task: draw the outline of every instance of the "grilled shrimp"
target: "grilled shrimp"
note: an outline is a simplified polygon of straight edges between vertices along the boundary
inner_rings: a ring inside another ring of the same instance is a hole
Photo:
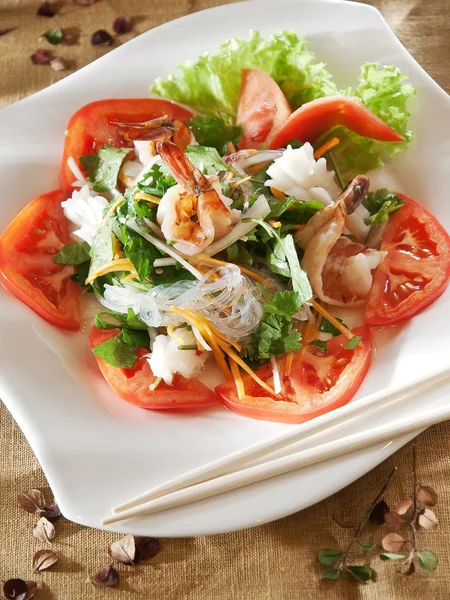
[[[368,190],[368,179],[363,176],[357,176],[335,204],[328,206],[316,213],[305,228],[297,235],[302,237],[299,244],[306,251],[301,264],[307,273],[315,295],[329,304],[340,306],[359,306],[364,304],[372,283],[372,271],[384,258],[387,253],[368,248],[343,236],[347,214],[356,210]]]
[[[193,165],[183,151],[174,144],[168,141],[164,141],[156,143],[156,148],[166,166],[178,183],[166,192],[159,204],[157,215],[157,220],[166,239],[175,242],[174,247],[178,250],[188,255],[193,255],[201,252],[215,240],[220,239],[229,232],[232,226],[232,217],[229,209],[225,204],[217,178],[207,177]]]

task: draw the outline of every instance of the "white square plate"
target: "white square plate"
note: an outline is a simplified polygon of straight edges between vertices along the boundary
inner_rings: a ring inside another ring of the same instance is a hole
[[[354,83],[364,60],[398,65],[419,89],[415,147],[389,169],[399,190],[424,202],[450,230],[450,207],[448,203],[450,142],[444,130],[450,119],[450,100],[404,49],[375,8],[360,4],[329,0],[301,1],[278,0],[239,3],[197,13],[149,31],[58,83],[0,112],[0,177],[1,185],[0,224],[1,230],[34,196],[58,187],[58,174],[66,125],[72,113],[87,102],[103,98],[146,96],[153,78],[170,73],[183,59],[194,58],[231,36],[246,37],[251,28],[267,33],[292,28],[308,39],[319,60],[326,62],[341,87]],[[81,334],[64,334],[50,327],[1,288],[0,293],[0,395],[26,435],[39,460],[66,518],[96,528],[111,507],[166,479],[225,454],[286,430],[286,425],[255,421],[237,416],[221,407],[183,414],[148,412],[127,404],[115,396],[102,379]],[[179,536],[216,533],[252,526],[290,514],[329,496],[375,466],[407,441],[405,437],[195,504],[116,525],[113,530],[144,535]],[[380,389],[398,388],[449,367],[450,290],[426,311],[391,334],[389,343],[380,343],[371,369],[357,396],[360,400]],[[444,403],[448,391],[441,387],[425,397],[408,402],[402,414],[416,414],[426,400],[428,406]],[[363,417],[344,424],[339,436],[368,427]],[[387,408],[370,417],[370,426],[388,422],[395,413]],[[323,433],[320,440],[332,439],[329,433]]]

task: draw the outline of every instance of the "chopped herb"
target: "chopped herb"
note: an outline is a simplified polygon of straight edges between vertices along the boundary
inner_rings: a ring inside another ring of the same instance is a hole
[[[58,253],[53,259],[56,264],[61,264],[80,265],[85,262],[90,260],[90,245],[86,242],[76,243],[68,244],[61,249]]]
[[[292,328],[292,316],[297,313],[301,306],[300,298],[298,293],[294,291],[285,291],[276,293],[271,303],[264,306],[264,314],[254,335],[253,343],[254,347],[251,353],[253,358],[259,361],[268,359],[271,354],[278,355],[298,351],[302,346],[300,342],[301,338],[300,332]]]
[[[80,156],[79,160],[82,166],[87,172],[89,180],[95,183],[94,190],[98,192],[108,192],[116,187],[118,175],[123,161],[126,156],[131,150],[127,148],[115,148],[106,144],[96,155],[88,155]]]
[[[191,130],[196,140],[200,145],[213,147],[222,155],[226,153],[227,149],[227,143],[232,142],[236,147],[243,134],[243,127],[234,125],[228,125],[221,117],[212,115],[195,115],[187,124]]]
[[[387,220],[390,214],[392,214],[401,208],[405,203],[393,192],[391,192],[386,189],[381,189],[374,192],[369,193],[364,200],[363,204],[369,211],[372,215],[364,220],[366,224],[371,226],[379,224]]]
[[[95,317],[94,324],[98,329],[107,330],[125,327],[129,329],[143,330],[147,331],[147,325],[139,319],[131,308],[129,308],[127,314],[120,313],[115,311],[105,311],[98,313]],[[116,322],[111,322],[102,318],[106,316],[115,321]]]
[[[121,225],[121,240],[124,246],[124,252],[135,268],[138,274],[140,281],[144,281],[151,275],[154,260],[162,256],[161,252],[154,246],[144,238],[125,225]]]
[[[329,321],[325,318],[323,318],[319,330],[320,332],[329,333],[333,335],[333,336],[337,336],[341,334],[341,332]],[[342,319],[338,318],[335,319],[345,326],[346,327]]]
[[[206,175],[214,175],[219,171],[229,171],[230,167],[223,161],[216,149],[216,148],[207,146],[197,145],[188,145],[185,151],[188,157],[193,164]]]
[[[150,195],[162,198],[168,189],[176,184],[175,179],[169,174],[158,164],[153,164],[150,170],[138,184],[139,190]]]
[[[327,347],[327,342],[319,339],[316,339],[309,342],[309,344],[317,347],[325,354],[329,353],[328,352]]]
[[[362,338],[359,336],[353,336],[348,342],[345,346],[344,349],[349,350],[354,350],[359,344]]]
[[[147,332],[128,329],[122,329],[118,335],[105,342],[94,347],[92,351],[97,356],[109,364],[116,367],[123,368],[132,368],[137,360],[135,352],[139,347],[149,347],[149,337]]]

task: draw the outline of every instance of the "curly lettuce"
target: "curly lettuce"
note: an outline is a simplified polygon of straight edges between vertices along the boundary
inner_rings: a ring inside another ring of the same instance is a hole
[[[265,39],[256,31],[251,31],[249,39],[245,40],[234,38],[227,40],[213,52],[205,53],[194,63],[186,62],[179,66],[179,74],[171,75],[165,80],[158,78],[151,89],[153,93],[188,105],[205,114],[221,114],[233,118],[236,114],[239,98],[242,69],[249,68],[258,69],[271,75],[282,89],[293,109],[307,102],[323,96],[337,93],[337,88],[324,64],[316,61],[314,54],[307,49],[307,42],[301,38],[293,31],[285,31]]]
[[[256,31],[252,31],[248,40],[233,38],[226,41],[215,51],[203,54],[196,63],[186,62],[180,66],[178,74],[169,76],[166,80],[157,79],[151,92],[187,104],[207,115],[219,115],[232,125],[238,106],[242,69],[247,68],[261,69],[271,75],[280,86],[294,110],[305,103],[324,96],[342,93],[359,98],[368,108],[405,138],[402,142],[380,142],[361,137],[341,127],[331,130],[315,142],[316,148],[332,137],[337,136],[341,142],[331,153],[333,161],[340,173],[342,181],[346,183],[358,173],[363,173],[382,165],[389,158],[408,147],[413,137],[408,125],[410,116],[409,103],[416,95],[416,89],[405,81],[408,77],[394,66],[381,67],[378,63],[367,63],[362,66],[357,86],[342,90],[338,89],[324,63],[317,62],[313,53],[307,49],[307,43],[293,31],[285,31],[265,39]]]

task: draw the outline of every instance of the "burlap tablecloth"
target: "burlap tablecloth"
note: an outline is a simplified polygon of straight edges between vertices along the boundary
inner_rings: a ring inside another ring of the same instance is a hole
[[[49,571],[34,576],[31,564],[34,552],[41,546],[30,534],[35,518],[18,508],[17,494],[32,487],[45,488],[46,482],[41,469],[26,441],[4,406],[0,402],[0,582],[12,577],[37,580],[40,587],[37,598],[43,600],[85,600],[118,597],[124,600],[140,597],[158,600],[288,600],[320,598],[361,598],[367,600],[411,599],[422,597],[438,600],[450,599],[449,480],[450,424],[430,428],[417,439],[421,482],[435,486],[440,498],[436,511],[440,523],[438,531],[422,533],[419,537],[419,548],[436,551],[440,565],[433,576],[422,572],[410,577],[396,575],[393,563],[384,563],[375,557],[370,564],[377,570],[377,581],[363,586],[346,582],[320,582],[321,569],[316,559],[319,548],[343,548],[350,534],[332,522],[332,513],[359,514],[395,464],[400,470],[387,496],[393,502],[405,498],[410,491],[411,445],[405,447],[380,466],[341,492],[313,507],[283,520],[250,530],[220,536],[162,540],[162,550],[152,561],[135,567],[121,567],[120,591],[95,588],[89,580],[98,568],[108,563],[107,546],[118,536],[72,524],[63,519],[58,522],[54,549],[61,555],[60,562]],[[71,70],[56,73],[47,68],[32,65],[29,56],[39,45],[36,38],[48,27],[77,27],[82,36],[75,46],[58,46],[55,52],[70,60],[71,69],[80,68],[108,50],[91,47],[89,37],[95,28],[111,29],[114,17],[125,14],[135,17],[136,27],[132,33],[121,37],[122,41],[173,18],[225,2],[221,0],[100,0],[91,7],[79,7],[68,0],[60,1],[58,15],[48,20],[35,18],[37,0],[0,0],[0,27],[11,27],[15,30],[0,38],[0,107],[33,93],[66,75]],[[371,2],[380,9],[405,45],[446,91],[450,89],[450,17],[448,0],[381,0]],[[380,531],[371,530],[368,535],[379,541]]]

